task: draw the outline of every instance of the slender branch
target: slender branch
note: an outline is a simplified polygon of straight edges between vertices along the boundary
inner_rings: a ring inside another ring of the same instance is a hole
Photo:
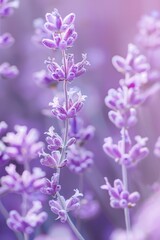
[[[127,240],[129,240],[131,231],[130,215],[129,208],[127,207],[125,208],[124,209],[124,213],[125,221],[127,236]],[[128,184],[127,169],[125,165],[123,163],[122,165],[122,178],[124,186],[124,188],[127,192],[128,190]],[[125,128],[123,128],[122,130],[122,134],[123,150],[123,154],[125,154],[125,143],[126,145],[125,140]]]

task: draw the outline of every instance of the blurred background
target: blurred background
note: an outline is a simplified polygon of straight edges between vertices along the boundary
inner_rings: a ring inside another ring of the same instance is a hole
[[[0,63],[7,61],[17,66],[20,72],[19,76],[14,80],[0,79],[0,99],[1,104],[0,119],[7,122],[12,131],[15,124],[20,124],[37,128],[40,132],[42,141],[44,138],[43,133],[52,125],[57,125],[55,120],[43,114],[42,110],[48,107],[48,103],[52,100],[55,90],[51,90],[37,86],[33,77],[33,73],[46,68],[44,62],[48,56],[54,57],[59,61],[60,57],[58,52],[53,52],[33,42],[34,29],[33,22],[36,18],[44,18],[46,13],[52,11],[56,7],[63,17],[72,12],[76,14],[76,29],[78,33],[78,38],[71,50],[75,55],[76,62],[81,60],[81,53],[87,53],[89,61],[91,65],[88,69],[86,74],[72,82],[71,85],[80,87],[82,93],[88,96],[83,110],[80,114],[85,120],[86,125],[91,123],[96,129],[95,137],[88,145],[89,149],[94,152],[94,165],[91,170],[85,173],[84,184],[87,191],[91,191],[96,199],[100,204],[100,209],[96,216],[87,221],[82,221],[81,227],[86,236],[87,240],[107,240],[115,228],[124,228],[123,212],[119,210],[110,209],[108,195],[99,189],[104,182],[103,177],[107,176],[111,182],[116,178],[121,176],[120,167],[105,155],[102,149],[103,139],[111,135],[115,140],[119,139],[119,132],[108,119],[107,114],[108,110],[104,103],[104,98],[110,88],[117,88],[119,79],[122,77],[114,68],[111,61],[114,55],[126,56],[128,43],[135,43],[135,37],[138,31],[137,25],[142,16],[150,13],[155,10],[160,12],[160,2],[157,0],[136,0],[132,1],[124,0],[41,0],[20,0],[20,6],[11,17],[0,20],[0,33],[9,32],[15,37],[15,43],[11,48],[1,49],[0,59]],[[145,206],[147,211],[151,211],[149,203],[146,203],[146,199],[149,199],[152,184],[158,180],[160,176],[160,161],[152,154],[155,142],[160,134],[160,125],[159,102],[160,100],[159,91],[139,109],[139,121],[132,131],[133,136],[138,134],[149,138],[150,156],[137,166],[137,168],[130,171],[130,185],[133,190],[139,190],[142,194],[142,198],[139,204],[132,214],[133,216],[133,222]],[[62,178],[64,192],[68,197],[79,182],[78,176],[65,169]],[[43,233],[47,233],[48,229],[56,229],[57,225],[54,224],[54,216],[50,214],[49,220],[44,226]],[[160,239],[160,231],[155,238],[151,235],[146,239]],[[156,191],[154,201],[160,200],[160,197]],[[9,235],[4,235],[3,240],[10,240]],[[34,164],[39,167],[39,158]],[[160,220],[160,213],[155,220]],[[1,222],[5,225],[3,216]],[[58,237],[54,240],[61,240]]]

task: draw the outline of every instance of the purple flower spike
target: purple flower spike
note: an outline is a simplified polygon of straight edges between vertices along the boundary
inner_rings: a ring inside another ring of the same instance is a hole
[[[46,14],[46,22],[44,25],[45,29],[51,34],[52,38],[44,38],[42,41],[43,45],[49,48],[55,49],[60,48],[58,49],[64,50],[69,47],[73,47],[72,46],[77,37],[77,33],[75,32],[74,25],[75,15],[73,14],[72,13],[65,17],[64,20],[62,18],[59,13],[57,9],[55,9],[54,12]]]
[[[0,36],[0,48],[4,48],[7,47],[5,48],[12,46],[14,44],[15,40],[14,39],[10,33],[4,33],[4,34]]]
[[[33,193],[40,190],[44,184],[44,180],[45,172],[44,172],[39,168],[33,168],[33,173],[30,173],[30,172],[26,170],[20,176],[16,171],[16,166],[13,164],[11,164],[5,168],[8,175],[1,178],[1,182],[2,186],[5,186],[9,191],[19,193],[24,193],[28,194]]]
[[[55,117],[61,120],[66,120],[67,118],[71,118],[75,117],[78,112],[80,111],[83,106],[83,104],[86,98],[86,96],[81,94],[81,92],[74,89],[70,89],[68,92],[68,100],[69,104],[68,109],[66,109],[65,100],[61,98],[55,97],[53,98],[53,102],[52,102],[48,105],[52,106],[52,112]]]
[[[122,72],[124,74],[128,74],[129,76],[130,77],[134,75],[139,74],[146,72],[150,69],[150,66],[147,61],[146,57],[140,54],[140,52],[136,46],[132,44],[129,44],[128,47],[128,52],[126,58],[123,58],[119,56],[114,56],[112,62],[114,66],[118,72]]]
[[[47,67],[50,72],[53,79],[53,80],[58,81],[62,81],[66,80],[70,82],[81,75],[86,72],[86,70],[85,66],[89,65],[89,63],[87,60],[87,55],[85,54],[82,55],[82,61],[77,63],[74,62],[74,55],[72,54],[67,54],[65,60],[65,64],[63,60],[62,65],[63,66],[58,65],[55,61],[55,59],[53,59],[47,58],[49,59],[44,62],[47,64]],[[50,40],[48,43],[50,44]],[[52,42],[51,43],[52,45]]]
[[[61,150],[63,147],[63,141],[61,137],[56,133],[54,128],[52,125],[47,132],[44,133],[49,136],[46,137],[46,141],[48,144],[48,149],[52,151]]]
[[[58,173],[54,173],[51,179],[52,180],[47,179],[46,177],[45,182],[45,183],[43,187],[41,188],[41,192],[45,194],[54,196],[59,190],[60,192],[61,187],[58,183],[59,179],[59,175]]]
[[[40,225],[47,220],[47,213],[41,211],[42,207],[42,205],[40,201],[34,201],[33,204],[32,208],[29,210],[25,216],[22,216],[15,210],[10,211],[9,216],[8,220],[7,218],[7,223],[8,227],[15,231],[21,232],[23,233],[30,234]]]
[[[146,146],[147,138],[143,138],[139,136],[136,136],[135,138],[136,144],[134,145],[132,145],[130,138],[128,134],[128,131],[126,131],[125,134],[125,154],[123,151],[123,140],[120,140],[117,145],[113,143],[113,139],[110,137],[106,138],[103,147],[105,153],[110,157],[120,164],[124,164],[127,167],[131,167],[135,166],[143,159],[148,155],[149,151],[147,147]]]
[[[93,153],[89,151],[88,151],[83,147],[78,146],[74,145],[69,148],[67,156],[67,167],[73,172],[77,173],[77,174],[81,173],[85,171],[92,166],[93,162]]]
[[[38,156],[38,152],[42,149],[44,144],[43,143],[38,141],[39,137],[39,133],[36,129],[32,128],[33,129],[28,130],[26,126],[15,125],[15,134],[14,132],[10,132],[4,137],[3,138],[4,143],[8,144],[7,145],[7,153],[18,162],[23,164],[26,161],[30,161],[34,159]]]
[[[0,76],[3,78],[9,79],[13,79],[17,77],[19,73],[19,71],[17,67],[13,65],[12,67],[9,63],[6,62],[0,65]]]
[[[18,8],[19,6],[19,0],[10,0],[12,1],[8,0],[1,0],[0,3],[0,17],[6,17],[11,15],[14,11],[14,9]]]
[[[108,180],[105,176],[105,180],[106,184],[101,186],[101,187],[103,190],[107,190],[109,194],[110,198],[110,203],[111,207],[116,208],[128,208],[135,207],[137,202],[138,202],[140,198],[140,194],[138,192],[134,192],[130,194],[129,192],[125,190],[122,181],[120,179],[116,179],[114,182],[114,187],[112,187],[108,181]]]
[[[84,195],[80,193],[79,192],[76,188],[75,193],[72,197],[68,198],[70,199],[65,200],[63,196],[59,196],[61,197],[61,201],[57,200],[51,200],[50,199],[49,204],[51,208],[51,211],[57,215],[58,215],[58,220],[59,218],[62,223],[65,223],[67,219],[67,213],[71,211],[75,211],[80,205],[80,201],[79,197],[81,197]]]

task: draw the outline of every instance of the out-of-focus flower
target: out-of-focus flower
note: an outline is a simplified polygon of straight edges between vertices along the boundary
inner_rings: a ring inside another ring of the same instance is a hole
[[[38,156],[38,152],[42,149],[44,145],[42,142],[38,141],[39,139],[39,131],[33,128],[29,130],[28,130],[26,126],[24,126],[16,125],[14,129],[15,129],[15,133],[13,132],[8,132],[4,138],[3,136],[3,140],[4,142],[7,146],[7,153],[18,162],[20,163],[24,163],[27,161],[29,161],[36,158]]]
[[[69,47],[73,47],[72,46],[77,37],[77,33],[75,31],[74,24],[75,18],[75,14],[72,13],[68,15],[63,19],[62,18],[59,13],[57,9],[54,9],[54,12],[46,14],[46,21],[45,25],[44,25],[47,31],[51,34],[51,38],[44,38],[42,41],[43,44],[47,47],[53,49],[59,48],[63,50]]]
[[[86,70],[85,66],[89,65],[89,62],[85,59],[87,59],[87,55],[86,54],[82,54],[82,61],[77,63],[74,62],[74,55],[72,54],[67,54],[65,57],[65,61],[63,58],[62,66],[58,65],[55,61],[55,59],[53,59],[47,58],[49,59],[44,62],[47,64],[48,71],[49,70],[54,81],[61,81],[66,80],[70,82],[81,75],[86,72]]]
[[[45,182],[42,188],[41,187],[41,192],[45,194],[54,196],[59,190],[60,192],[61,187],[58,183],[59,179],[59,175],[58,173],[54,173],[50,181],[49,179],[45,178]]]
[[[2,138],[5,134],[7,130],[8,126],[6,122],[2,121],[0,123],[0,165],[5,163],[9,160],[9,156],[8,155],[6,152],[6,148],[7,148],[3,141],[2,142]]]
[[[19,73],[19,71],[17,67],[13,65],[11,66],[9,63],[5,62],[4,64],[3,62],[0,66],[0,76],[3,78],[11,79],[16,78]]]
[[[80,205],[80,201],[79,197],[81,197],[84,195],[80,193],[79,192],[76,188],[75,193],[75,194],[68,199],[66,201],[65,198],[63,196],[59,196],[61,197],[57,199],[59,200],[50,200],[49,203],[52,212],[58,215],[58,220],[59,218],[62,223],[66,222],[68,215],[67,217],[67,213],[71,211],[75,211]]]
[[[145,56],[141,54],[137,47],[135,45],[131,44],[128,45],[128,50],[126,58],[120,57],[122,56],[114,56],[112,62],[117,71],[122,73],[126,75],[128,75],[128,77],[131,77],[137,74],[140,74],[145,73],[150,69],[150,65],[149,65]]]
[[[0,0],[0,17],[6,17],[11,15],[14,11],[14,9],[18,8],[19,6],[19,0]]]
[[[16,170],[16,166],[13,164],[8,165],[5,169],[8,174],[9,175],[4,176],[1,178],[1,182],[2,186],[5,186],[9,191],[19,193],[24,193],[28,194],[33,193],[40,190],[43,186],[44,184],[44,180],[45,172],[43,172],[39,167],[33,168],[33,172],[31,174],[28,170],[24,170],[21,176]]]
[[[40,201],[34,201],[33,204],[32,208],[27,212],[25,216],[22,216],[15,210],[10,211],[9,216],[9,217],[7,220],[7,224],[12,230],[17,231],[28,234],[30,234],[34,231],[36,227],[42,224],[47,218],[47,213],[41,211],[42,207],[42,205]]]
[[[76,138],[77,141],[79,145],[82,145],[87,141],[93,138],[95,133],[95,127],[91,125],[90,125],[86,127],[84,126],[84,122],[81,118],[77,117],[73,118],[70,121],[69,136],[72,137]]]
[[[53,79],[49,73],[48,74],[46,70],[40,70],[42,71],[35,72],[33,75],[33,77],[36,83],[41,86],[44,87],[46,87],[53,88],[57,86],[58,82]]]
[[[126,231],[121,229],[116,229],[111,235],[109,239],[110,240],[126,240],[128,239]],[[129,240],[148,240],[145,238],[145,234],[141,229],[137,229],[129,233]]]
[[[108,180],[105,176],[105,180],[106,184],[101,186],[101,187],[103,190],[107,190],[109,194],[110,198],[110,203],[111,207],[116,208],[128,208],[134,207],[139,200],[140,198],[140,194],[137,192],[130,193],[124,189],[124,186],[121,180],[120,179],[116,179],[114,182],[114,186],[112,187],[108,181]]]
[[[154,150],[154,154],[158,157],[160,157],[160,138],[159,136],[155,144]]]
[[[160,47],[160,13],[155,11],[150,14],[142,16],[142,17],[138,25],[138,34],[136,39],[139,45],[144,48],[149,49],[155,49],[159,47]]]
[[[44,19],[40,18],[38,18],[34,20],[33,23],[34,31],[34,35],[32,37],[33,42],[39,45],[43,45],[42,43],[42,39],[45,38],[49,37],[50,35],[44,26]]]
[[[83,147],[81,147],[77,145],[73,145],[68,149],[67,158],[67,165],[69,169],[73,172],[77,173],[81,173],[88,169],[93,163],[93,154],[92,152],[87,150]]]
[[[3,48],[12,46],[15,41],[15,40],[10,33],[4,33],[4,34],[0,36],[0,48]]]
[[[85,194],[83,198],[80,201],[80,206],[74,213],[74,215],[80,219],[84,220],[88,220],[92,218],[96,217],[100,210],[100,206],[97,200],[94,199],[92,194],[90,193],[86,193],[88,194]]]
[[[143,159],[148,155],[149,151],[147,147],[146,146],[147,138],[143,138],[139,136],[136,136],[135,138],[136,144],[132,145],[132,143],[128,134],[128,132],[126,129],[125,134],[125,152],[124,154],[123,144],[123,140],[120,140],[117,145],[113,143],[113,139],[110,137],[104,139],[104,143],[103,148],[105,153],[110,157],[120,164],[124,165],[127,167],[132,167],[136,165]]]
[[[68,92],[68,109],[66,109],[65,99],[61,97],[54,97],[52,102],[49,104],[52,108],[52,114],[57,118],[62,120],[66,120],[67,118],[71,118],[75,117],[78,112],[80,111],[83,106],[84,102],[86,98],[86,96],[81,94],[81,92],[75,89],[70,89]]]
[[[0,123],[0,138],[6,133],[8,126],[6,122],[2,121]]]
[[[105,101],[106,106],[112,109],[108,114],[109,118],[118,128],[122,128],[123,127],[128,128],[134,125],[137,121],[137,116],[135,108],[144,102],[144,98],[140,93],[138,89],[128,88],[125,86],[121,87],[123,88],[118,88],[117,90],[113,89],[111,89],[108,91],[108,95],[106,96]]]

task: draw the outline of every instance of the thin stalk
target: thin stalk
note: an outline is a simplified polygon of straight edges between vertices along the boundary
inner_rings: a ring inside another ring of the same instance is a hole
[[[24,240],[29,240],[29,238],[28,234],[25,234],[24,232]]]
[[[70,227],[77,238],[79,240],[85,240],[76,227],[73,223],[68,214],[66,212],[67,216],[67,221]],[[63,200],[60,195],[61,194],[57,193],[57,199],[58,197],[60,204],[61,202],[62,207],[65,208]]]
[[[129,240],[131,231],[130,215],[129,208],[127,207],[125,208],[124,209],[125,224],[126,226],[127,240]],[[122,165],[122,178],[124,186],[124,188],[127,192],[128,190],[128,182],[127,169],[125,165],[123,163]],[[123,154],[125,154],[125,128],[123,128],[122,130],[122,134],[123,150]]]

